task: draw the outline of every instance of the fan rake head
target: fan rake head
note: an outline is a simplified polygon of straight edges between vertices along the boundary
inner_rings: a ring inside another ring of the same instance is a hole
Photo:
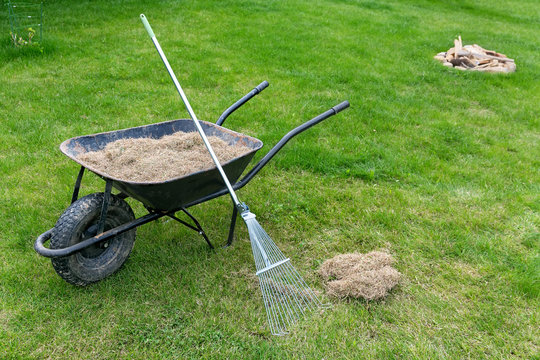
[[[287,329],[309,310],[313,310],[323,305],[315,294],[305,282],[298,272],[284,255],[257,221],[253,213],[246,211],[241,214],[248,228],[254,257],[258,276],[271,333],[275,335],[284,335],[288,333]]]

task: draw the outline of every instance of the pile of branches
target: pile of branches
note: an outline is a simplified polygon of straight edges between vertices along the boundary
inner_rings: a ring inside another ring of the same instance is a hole
[[[487,50],[476,44],[463,46],[462,44],[461,35],[456,39],[454,41],[454,46],[445,52],[438,53],[434,58],[440,61],[444,66],[451,67],[462,70],[468,70],[488,72],[513,72],[517,69],[514,60],[509,58],[505,55],[491,50]]]

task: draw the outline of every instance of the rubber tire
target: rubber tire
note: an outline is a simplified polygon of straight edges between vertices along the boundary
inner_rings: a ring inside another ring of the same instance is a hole
[[[122,266],[129,256],[134,245],[137,229],[133,229],[108,240],[108,246],[104,249],[98,245],[66,257],[54,258],[50,259],[55,270],[66,282],[79,286],[85,286],[101,280],[117,271]],[[93,226],[94,230],[100,217],[104,193],[94,193],[81,198],[70,205],[57,221],[50,242],[50,249],[66,248],[92,236],[82,234]],[[105,231],[136,219],[128,203],[116,196],[111,194],[105,227]],[[85,254],[93,251],[93,254]]]

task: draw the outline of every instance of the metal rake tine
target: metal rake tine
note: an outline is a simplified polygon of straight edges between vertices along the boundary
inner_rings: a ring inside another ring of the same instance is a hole
[[[270,283],[269,278],[266,276],[267,293],[269,298],[271,308],[275,315],[274,320],[275,318],[274,326],[276,329],[275,333],[278,335],[287,333],[286,328],[285,321],[283,317],[283,311],[280,310],[281,306],[275,299],[274,292]]]
[[[309,308],[309,304],[306,300],[305,295],[303,294],[303,290],[302,288],[301,293],[300,300],[296,302],[298,306],[302,312],[303,315],[304,313],[304,312],[300,303],[300,302],[304,304],[303,305]],[[296,283],[296,280],[289,275],[290,272],[288,268],[290,267],[288,266],[285,267],[284,276],[288,277],[291,283]],[[294,296],[297,297],[297,292],[296,293],[295,291]],[[291,264],[286,264],[289,265]]]
[[[304,312],[299,303],[296,294],[297,293],[293,291],[292,293],[292,297],[294,300],[297,306],[300,310],[303,316]],[[290,264],[288,263],[283,265],[285,267]],[[281,276],[285,276],[284,272],[283,274],[282,272]],[[297,316],[298,317],[299,317],[298,313]],[[295,312],[297,313],[296,310]],[[289,290],[288,288],[287,290]],[[289,298],[290,300],[290,297]],[[292,301],[291,302],[292,304]]]
[[[277,309],[279,309],[278,314],[280,319],[283,324],[285,332],[288,324],[290,326],[292,320],[290,316],[290,309],[287,308],[282,300],[282,296],[281,296],[276,284],[275,280],[269,275],[271,274],[265,273],[266,276],[272,280],[269,283],[273,301],[276,305]]]
[[[269,301],[272,308],[275,312],[275,320],[274,325],[277,331],[273,332],[277,335],[283,334],[287,333],[286,329],[287,327],[285,323],[286,319],[284,319],[281,305],[275,301],[274,291],[267,281],[267,293],[269,296]]]
[[[317,297],[313,292],[311,289],[305,282],[298,272],[294,267],[291,266],[287,268],[287,270],[293,279],[294,282],[299,283],[303,293],[307,293],[311,299],[311,303],[315,303],[321,305],[322,305],[318,298]],[[315,305],[312,309],[316,309]],[[308,305],[310,304],[309,300],[308,302],[307,301]]]
[[[283,299],[282,303],[284,302],[287,307],[286,310],[287,310],[287,314],[290,320],[289,323],[295,323],[295,319],[294,315],[298,316],[294,310],[293,306],[289,306],[289,302],[292,305],[291,297],[287,294],[288,290],[289,289],[284,289],[287,291],[281,291],[280,293],[279,289],[276,289],[276,292],[281,295],[279,295],[280,299]],[[269,270],[276,275],[278,279],[280,276],[277,270],[278,269],[275,269]],[[283,280],[282,283],[284,283]]]
[[[277,321],[277,316],[276,311],[274,307],[270,302],[270,298],[268,294],[267,282],[263,279],[259,278],[260,288],[261,286],[261,291],[263,296],[263,300],[265,304],[267,315],[267,319],[270,325],[272,334],[273,333],[278,333],[275,329],[275,325]]]

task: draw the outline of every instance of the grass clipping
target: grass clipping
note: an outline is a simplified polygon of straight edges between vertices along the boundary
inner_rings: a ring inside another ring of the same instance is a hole
[[[391,289],[399,283],[400,273],[391,266],[395,260],[387,253],[378,251],[374,251],[366,254],[342,254],[335,257],[324,262],[319,269],[319,273],[326,283],[326,289],[329,295],[343,298],[347,297],[358,298],[362,298],[368,300],[377,300],[386,297]]]
[[[138,138],[122,139],[109,143],[103,150],[81,154],[76,158],[83,163],[105,174],[121,180],[133,182],[161,182],[216,167],[198,132],[177,132],[158,139],[148,138]],[[248,147],[241,144],[230,145],[216,136],[209,136],[208,139],[221,164],[241,156],[250,151]]]

